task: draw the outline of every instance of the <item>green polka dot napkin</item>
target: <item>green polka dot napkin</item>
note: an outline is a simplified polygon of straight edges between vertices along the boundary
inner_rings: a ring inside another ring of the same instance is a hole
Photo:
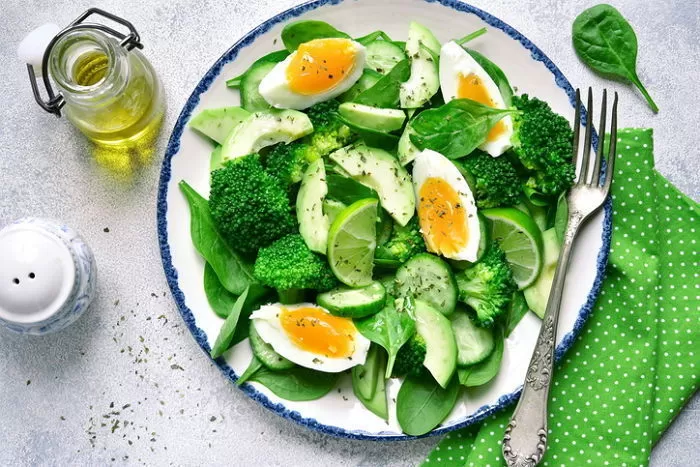
[[[700,361],[697,344],[700,328],[697,246],[698,205],[680,192],[654,169],[652,130],[626,129],[619,133],[616,173],[612,189],[613,207],[613,232],[611,249],[603,289],[583,331],[556,370],[549,405],[549,446],[541,465],[554,467],[603,466],[646,466],[652,447],[699,385],[698,368]],[[429,456],[423,465],[494,467],[506,466],[501,454],[501,440],[512,411],[511,407],[479,425],[449,434]]]

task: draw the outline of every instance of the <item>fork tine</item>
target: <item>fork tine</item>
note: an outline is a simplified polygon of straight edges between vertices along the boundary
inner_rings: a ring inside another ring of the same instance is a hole
[[[592,133],[592,116],[593,112],[592,89],[590,86],[588,92],[588,99],[586,123],[586,130],[585,134],[581,168],[579,174],[577,181],[580,184],[585,184],[587,178],[590,154]]]
[[[614,168],[616,155],[617,133],[617,115],[618,95],[615,91],[613,105],[612,109],[611,124],[610,143],[606,169],[605,182],[603,187],[606,198],[609,192],[614,173]]]
[[[589,184],[596,186],[599,186],[600,182],[600,169],[603,150],[605,143],[606,121],[607,91],[605,88],[603,91],[601,115],[600,118],[600,123],[598,129],[598,144],[595,161]]]
[[[572,160],[574,167],[577,167],[579,156],[579,146],[580,126],[581,128],[580,119],[580,110],[582,105],[580,95],[580,89],[576,88],[576,92],[575,113],[573,126],[572,155]]]

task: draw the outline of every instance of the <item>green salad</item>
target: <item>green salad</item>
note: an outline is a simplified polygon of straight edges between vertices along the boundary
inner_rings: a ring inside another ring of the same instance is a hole
[[[574,168],[571,162],[572,131],[567,120],[536,97],[515,93],[502,69],[469,45],[484,29],[442,44],[426,27],[411,21],[405,41],[395,40],[380,30],[356,39],[319,20],[287,24],[280,36],[285,48],[259,58],[242,75],[228,79],[227,86],[240,96],[241,106],[205,109],[191,119],[189,126],[212,142],[210,198],[204,199],[183,180],[179,185],[190,206],[192,243],[206,261],[203,284],[211,308],[224,322],[210,354],[216,359],[247,338],[253,353],[251,364],[237,382],[256,381],[284,400],[305,401],[321,398],[334,388],[340,373],[351,372],[355,397],[375,415],[388,421],[390,407],[405,434],[422,436],[447,418],[464,388],[487,384],[498,374],[506,338],[529,310],[543,317],[567,215],[563,195],[573,182]],[[387,402],[386,381],[393,377],[402,382],[394,405]]]

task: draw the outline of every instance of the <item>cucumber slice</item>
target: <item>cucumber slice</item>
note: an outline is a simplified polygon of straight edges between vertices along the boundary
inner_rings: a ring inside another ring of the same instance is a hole
[[[398,109],[379,108],[361,104],[348,102],[340,105],[338,109],[339,114],[345,119],[355,125],[382,132],[389,132],[401,129],[406,119],[406,115],[402,110]]]
[[[359,288],[339,287],[326,292],[322,293],[317,296],[317,303],[331,312],[331,314],[342,317],[359,318],[366,317],[379,311],[384,307],[386,300],[386,292],[384,286],[379,282],[373,282],[365,287]]]
[[[457,348],[457,365],[463,367],[481,362],[489,356],[493,351],[495,347],[495,342],[492,331],[489,329],[476,326],[465,310],[457,310],[450,318],[453,333],[455,337]]]
[[[399,62],[407,58],[402,48],[390,41],[376,40],[366,46],[366,57],[365,66],[381,74],[386,74]]]
[[[560,250],[560,243],[556,233],[556,229],[552,228],[543,232],[542,236],[543,244],[543,264],[541,272],[533,284],[523,290],[525,299],[529,308],[541,319],[543,320],[546,309],[558,261]]]
[[[458,293],[456,281],[451,269],[447,263],[438,257],[427,253],[421,253],[412,258],[397,270],[396,277],[397,291],[400,296],[411,296],[418,300],[424,301],[445,315],[453,313],[457,303]]]
[[[277,353],[272,347],[271,345],[262,340],[255,327],[255,321],[251,319],[249,330],[249,339],[254,356],[266,367],[272,370],[280,370],[289,369],[295,366],[295,364]]]
[[[415,300],[416,329],[419,335],[423,337],[426,343],[426,355],[424,361],[424,365],[430,372],[441,387],[446,388],[456,370],[457,356],[457,348],[455,339],[449,319],[423,301]]]

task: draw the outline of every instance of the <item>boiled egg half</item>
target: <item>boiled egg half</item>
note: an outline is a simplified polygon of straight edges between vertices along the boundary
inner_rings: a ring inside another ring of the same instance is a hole
[[[454,99],[464,98],[476,101],[484,105],[500,109],[507,108],[497,85],[481,66],[474,59],[470,54],[454,41],[450,41],[443,45],[440,52],[439,77],[444,100],[448,102]],[[512,118],[507,115],[492,127],[484,143],[479,148],[494,157],[499,156],[512,146],[513,125]]]
[[[256,330],[262,340],[271,345],[278,354],[301,366],[328,373],[336,373],[364,363],[370,346],[370,341],[361,335],[350,318],[344,318],[331,315],[326,309],[310,303],[287,305],[277,303],[265,305],[252,313],[250,317],[253,321]]]
[[[298,49],[277,65],[264,77],[259,86],[259,93],[269,104],[276,108],[301,110],[323,101],[331,99],[347,91],[361,77],[365,63],[366,51],[364,46],[352,40],[343,38],[324,38],[314,40],[301,44]]]
[[[465,179],[453,162],[441,154],[432,150],[426,149],[421,152],[414,161],[413,174],[413,181],[417,203],[417,213],[421,231],[429,251],[451,259],[476,262],[481,235],[474,197]]]

